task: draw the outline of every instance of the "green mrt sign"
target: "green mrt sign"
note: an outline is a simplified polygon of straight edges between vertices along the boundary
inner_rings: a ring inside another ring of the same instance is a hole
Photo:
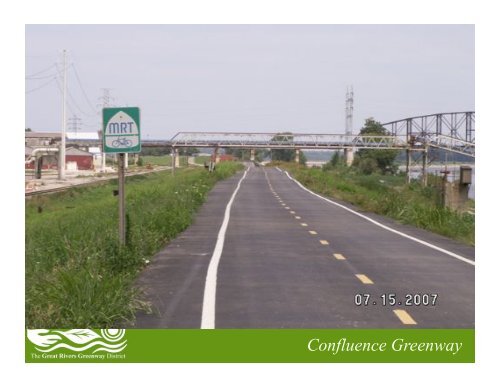
[[[141,151],[140,124],[140,111],[138,107],[114,107],[112,108],[103,108],[103,148],[105,153],[137,153]]]

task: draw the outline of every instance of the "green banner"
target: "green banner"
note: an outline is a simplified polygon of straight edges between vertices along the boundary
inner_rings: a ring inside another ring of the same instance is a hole
[[[124,363],[155,362],[180,362],[191,363],[208,362],[233,363],[240,362],[263,363],[328,362],[372,363],[383,362],[471,363],[475,361],[475,333],[473,329],[422,329],[396,330],[382,329],[330,330],[298,329],[276,330],[272,329],[246,330],[221,329],[211,330],[115,329],[99,330],[78,329],[66,330],[26,330],[26,362],[55,363],[113,362]]]

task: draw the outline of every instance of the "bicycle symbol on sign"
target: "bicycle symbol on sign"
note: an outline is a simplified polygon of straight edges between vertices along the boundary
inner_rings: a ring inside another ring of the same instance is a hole
[[[133,146],[132,145],[132,141],[127,139],[127,138],[122,137],[124,138],[119,138],[113,141],[111,145],[116,148],[129,147]]]

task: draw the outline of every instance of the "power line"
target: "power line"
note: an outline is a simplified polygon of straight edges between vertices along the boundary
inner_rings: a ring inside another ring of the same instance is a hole
[[[78,72],[74,63],[73,62],[72,66],[77,80],[80,88],[86,100],[92,111],[96,114],[97,114],[97,112],[91,102],[86,92],[85,91],[80,78],[78,74]]]
[[[70,101],[73,105],[77,109],[84,115],[91,117],[93,117],[97,114],[89,114],[89,113],[82,110],[79,106],[75,99],[69,90],[67,90],[67,94],[69,95]],[[62,87],[58,79],[56,77],[57,84],[60,91],[62,92]]]
[[[49,70],[55,66],[54,62],[52,65],[42,70],[27,76],[25,77],[28,78],[29,78],[45,72]]]
[[[74,115],[76,115],[75,111],[73,108],[73,107],[77,107],[78,109],[78,106],[76,106],[74,101],[73,100],[71,101],[67,101],[68,108],[70,112]],[[56,83],[61,94],[63,93],[62,87],[58,79],[56,77]],[[71,96],[69,97],[72,99],[73,99]]]
[[[76,100],[72,93],[71,93],[68,88],[67,92],[74,106],[84,115],[89,117],[93,117],[98,114],[96,113],[98,112],[94,111],[93,112],[89,114],[89,113],[85,111],[81,108],[80,107],[76,101]],[[60,91],[62,92],[62,88],[59,82],[59,80],[57,80]]]
[[[26,80],[35,80],[46,79],[51,77],[56,76],[61,74],[61,70],[60,72],[59,70],[52,74],[46,75],[39,77],[33,76],[33,75],[25,77]],[[57,66],[56,67],[57,69]]]
[[[55,77],[50,80],[39,86],[30,90],[26,91],[25,94],[28,94],[40,89],[48,85],[58,79]]]
[[[76,115],[76,114],[72,107],[68,102],[67,104],[68,110],[72,113],[70,114]],[[56,83],[58,88],[62,95],[62,88],[60,84],[57,80],[56,78]]]
[[[37,80],[46,79],[57,76],[58,75],[60,74],[58,73],[54,73],[46,76],[38,77],[26,77],[25,80]]]

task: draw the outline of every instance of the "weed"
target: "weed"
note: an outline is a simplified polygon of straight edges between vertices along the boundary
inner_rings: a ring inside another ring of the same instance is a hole
[[[402,223],[409,224],[473,245],[475,234],[475,217],[468,214],[461,214],[442,207],[440,201],[439,180],[430,178],[428,187],[423,187],[417,182],[405,184],[405,175],[380,175],[376,174],[366,175],[359,174],[348,168],[338,168],[310,169],[293,164],[280,163],[280,167],[285,168],[292,172],[295,178],[311,189],[319,193],[346,201],[356,205],[363,210],[370,211],[390,217]]]
[[[138,273],[160,248],[189,226],[198,208],[204,201],[208,192],[218,180],[228,177],[241,168],[239,163],[220,163],[215,173],[208,173],[202,168],[179,170],[174,177],[170,171],[126,178],[127,243],[125,247],[120,245],[117,232],[118,216],[117,197],[113,196],[114,182],[96,187],[79,188],[55,195],[35,198],[26,202],[25,251],[26,279],[26,327],[31,328],[100,328],[126,325],[132,321],[136,310],[148,308],[132,284]]]

